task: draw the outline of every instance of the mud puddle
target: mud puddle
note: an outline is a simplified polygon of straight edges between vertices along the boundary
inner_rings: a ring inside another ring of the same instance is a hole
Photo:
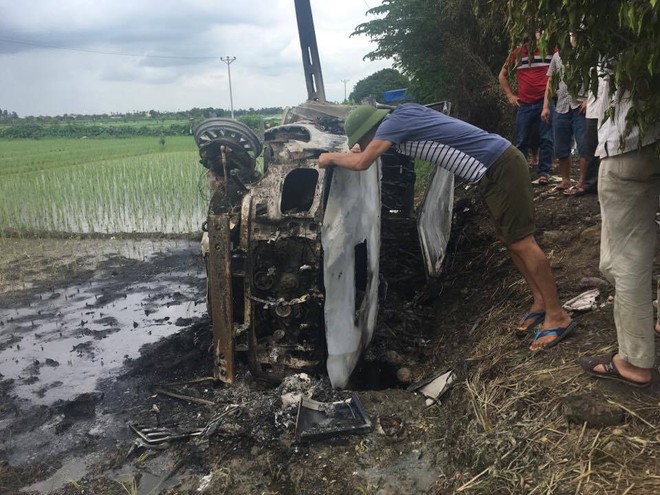
[[[41,294],[30,305],[0,311],[0,372],[5,379],[14,380],[14,392],[18,398],[39,404],[49,405],[58,400],[68,400],[81,393],[93,391],[99,378],[109,375],[126,360],[137,356],[142,345],[154,342],[178,330],[177,322],[187,321],[202,310],[195,305],[194,295],[198,287],[193,283],[181,283],[174,289],[163,282],[151,281],[109,291],[105,280],[93,280],[89,282]],[[169,276],[195,282],[197,273],[183,271]]]
[[[0,302],[0,453],[11,468],[30,466],[30,476],[15,482],[30,492],[47,493],[86,474],[90,464],[99,463],[99,452],[107,452],[130,437],[122,413],[134,396],[144,393],[138,384],[140,377],[120,379],[128,364],[140,359],[145,351],[167,337],[174,337],[205,314],[204,295],[205,291],[204,268],[197,242],[190,240],[160,240],[128,239],[119,241],[109,240],[98,250],[99,241],[80,242],[79,253],[70,244],[62,245],[72,252],[60,253],[78,267],[66,279],[49,276],[50,258],[41,252],[31,253],[32,269],[41,271],[34,279],[38,283],[27,290],[16,286],[10,296]]]

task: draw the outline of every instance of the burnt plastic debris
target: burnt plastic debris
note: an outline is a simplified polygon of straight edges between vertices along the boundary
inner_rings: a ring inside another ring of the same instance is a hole
[[[440,404],[440,398],[451,388],[456,380],[456,375],[452,368],[435,374],[428,378],[419,382],[414,383],[408,387],[408,391],[416,391],[427,397],[427,405]]]
[[[303,442],[316,441],[349,434],[358,434],[365,433],[371,430],[372,426],[371,422],[356,394],[354,392],[351,398],[346,400],[326,403],[317,401],[303,396],[300,400],[296,424],[296,437],[298,441]]]

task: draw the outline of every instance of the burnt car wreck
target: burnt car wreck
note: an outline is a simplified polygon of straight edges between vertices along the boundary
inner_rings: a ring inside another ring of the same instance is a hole
[[[202,249],[207,262],[209,312],[213,327],[214,377],[231,384],[237,375],[236,353],[245,353],[251,372],[260,379],[277,382],[289,373],[327,373],[334,387],[343,388],[372,337],[376,321],[379,299],[385,297],[386,279],[381,282],[379,263],[383,246],[413,233],[421,252],[427,276],[439,276],[451,225],[454,176],[436,167],[416,218],[413,203],[415,175],[413,161],[391,150],[366,171],[356,172],[338,168],[318,169],[317,158],[323,152],[348,151],[342,123],[353,107],[326,103],[309,1],[295,0],[309,100],[285,113],[282,124],[266,130],[261,141],[250,128],[232,119],[208,119],[195,128],[194,135],[212,190]]]

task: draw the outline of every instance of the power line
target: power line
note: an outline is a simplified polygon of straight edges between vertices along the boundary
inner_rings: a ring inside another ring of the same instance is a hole
[[[62,50],[95,54],[116,56],[135,57],[161,59],[177,59],[200,60],[207,60],[218,59],[218,57],[206,56],[187,56],[165,55],[134,54],[119,52],[111,52],[59,46],[28,40],[19,40],[3,38],[0,38],[0,42],[19,44],[33,46],[42,48]]]

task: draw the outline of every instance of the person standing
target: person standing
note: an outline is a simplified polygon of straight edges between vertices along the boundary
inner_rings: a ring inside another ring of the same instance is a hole
[[[548,124],[552,121],[554,133],[554,151],[559,163],[559,171],[562,178],[561,182],[554,187],[552,192],[562,192],[566,195],[584,195],[587,159],[584,143],[586,125],[585,112],[587,99],[575,97],[569,94],[568,88],[564,80],[564,67],[559,52],[554,52],[547,72],[548,78],[541,116],[542,120]],[[573,140],[575,140],[579,157],[579,179],[576,185],[572,187],[570,178],[571,162],[571,155]],[[552,87],[556,77],[558,81],[556,96],[555,112],[551,114],[550,106]],[[575,47],[575,39],[571,34],[571,43]]]
[[[515,265],[527,282],[533,297],[532,306],[519,322],[525,330],[537,323],[539,328],[529,350],[538,351],[552,347],[567,337],[577,325],[560,305],[550,263],[534,239],[534,210],[533,197],[526,158],[506,139],[421,105],[410,103],[398,106],[391,112],[364,105],[356,108],[348,116],[344,125],[351,152],[322,153],[319,157],[319,168],[326,168],[333,165],[357,171],[366,170],[384,153],[394,146],[399,153],[435,164],[476,185],[491,215],[498,237],[507,247]]]
[[[601,159],[598,187],[602,218],[600,269],[603,274],[615,287],[614,320],[617,333],[618,350],[614,355],[596,357],[588,355],[577,359],[582,368],[595,377],[620,381],[636,387],[645,387],[651,383],[651,371],[655,360],[654,319],[652,301],[652,278],[657,231],[656,214],[660,192],[660,158],[656,144],[660,139],[660,123],[656,123],[640,137],[640,128],[634,127],[627,133],[626,116],[630,110],[636,111],[643,105],[643,101],[634,101],[627,89],[619,88],[614,94],[610,103],[614,114],[605,119],[599,130],[597,153]]]
[[[539,141],[539,161],[538,168],[540,184],[548,184],[552,167],[553,155],[553,135],[551,121],[541,121],[541,117],[548,78],[547,73],[553,54],[542,55],[536,47],[530,55],[529,40],[527,40],[508,57],[499,73],[498,80],[510,104],[517,109],[516,117],[515,146],[527,157],[530,145],[530,138],[534,125],[538,123]],[[508,78],[510,70],[515,70],[517,85],[517,95],[513,93]],[[540,32],[536,32],[538,40]],[[550,110],[554,105],[551,101]]]

